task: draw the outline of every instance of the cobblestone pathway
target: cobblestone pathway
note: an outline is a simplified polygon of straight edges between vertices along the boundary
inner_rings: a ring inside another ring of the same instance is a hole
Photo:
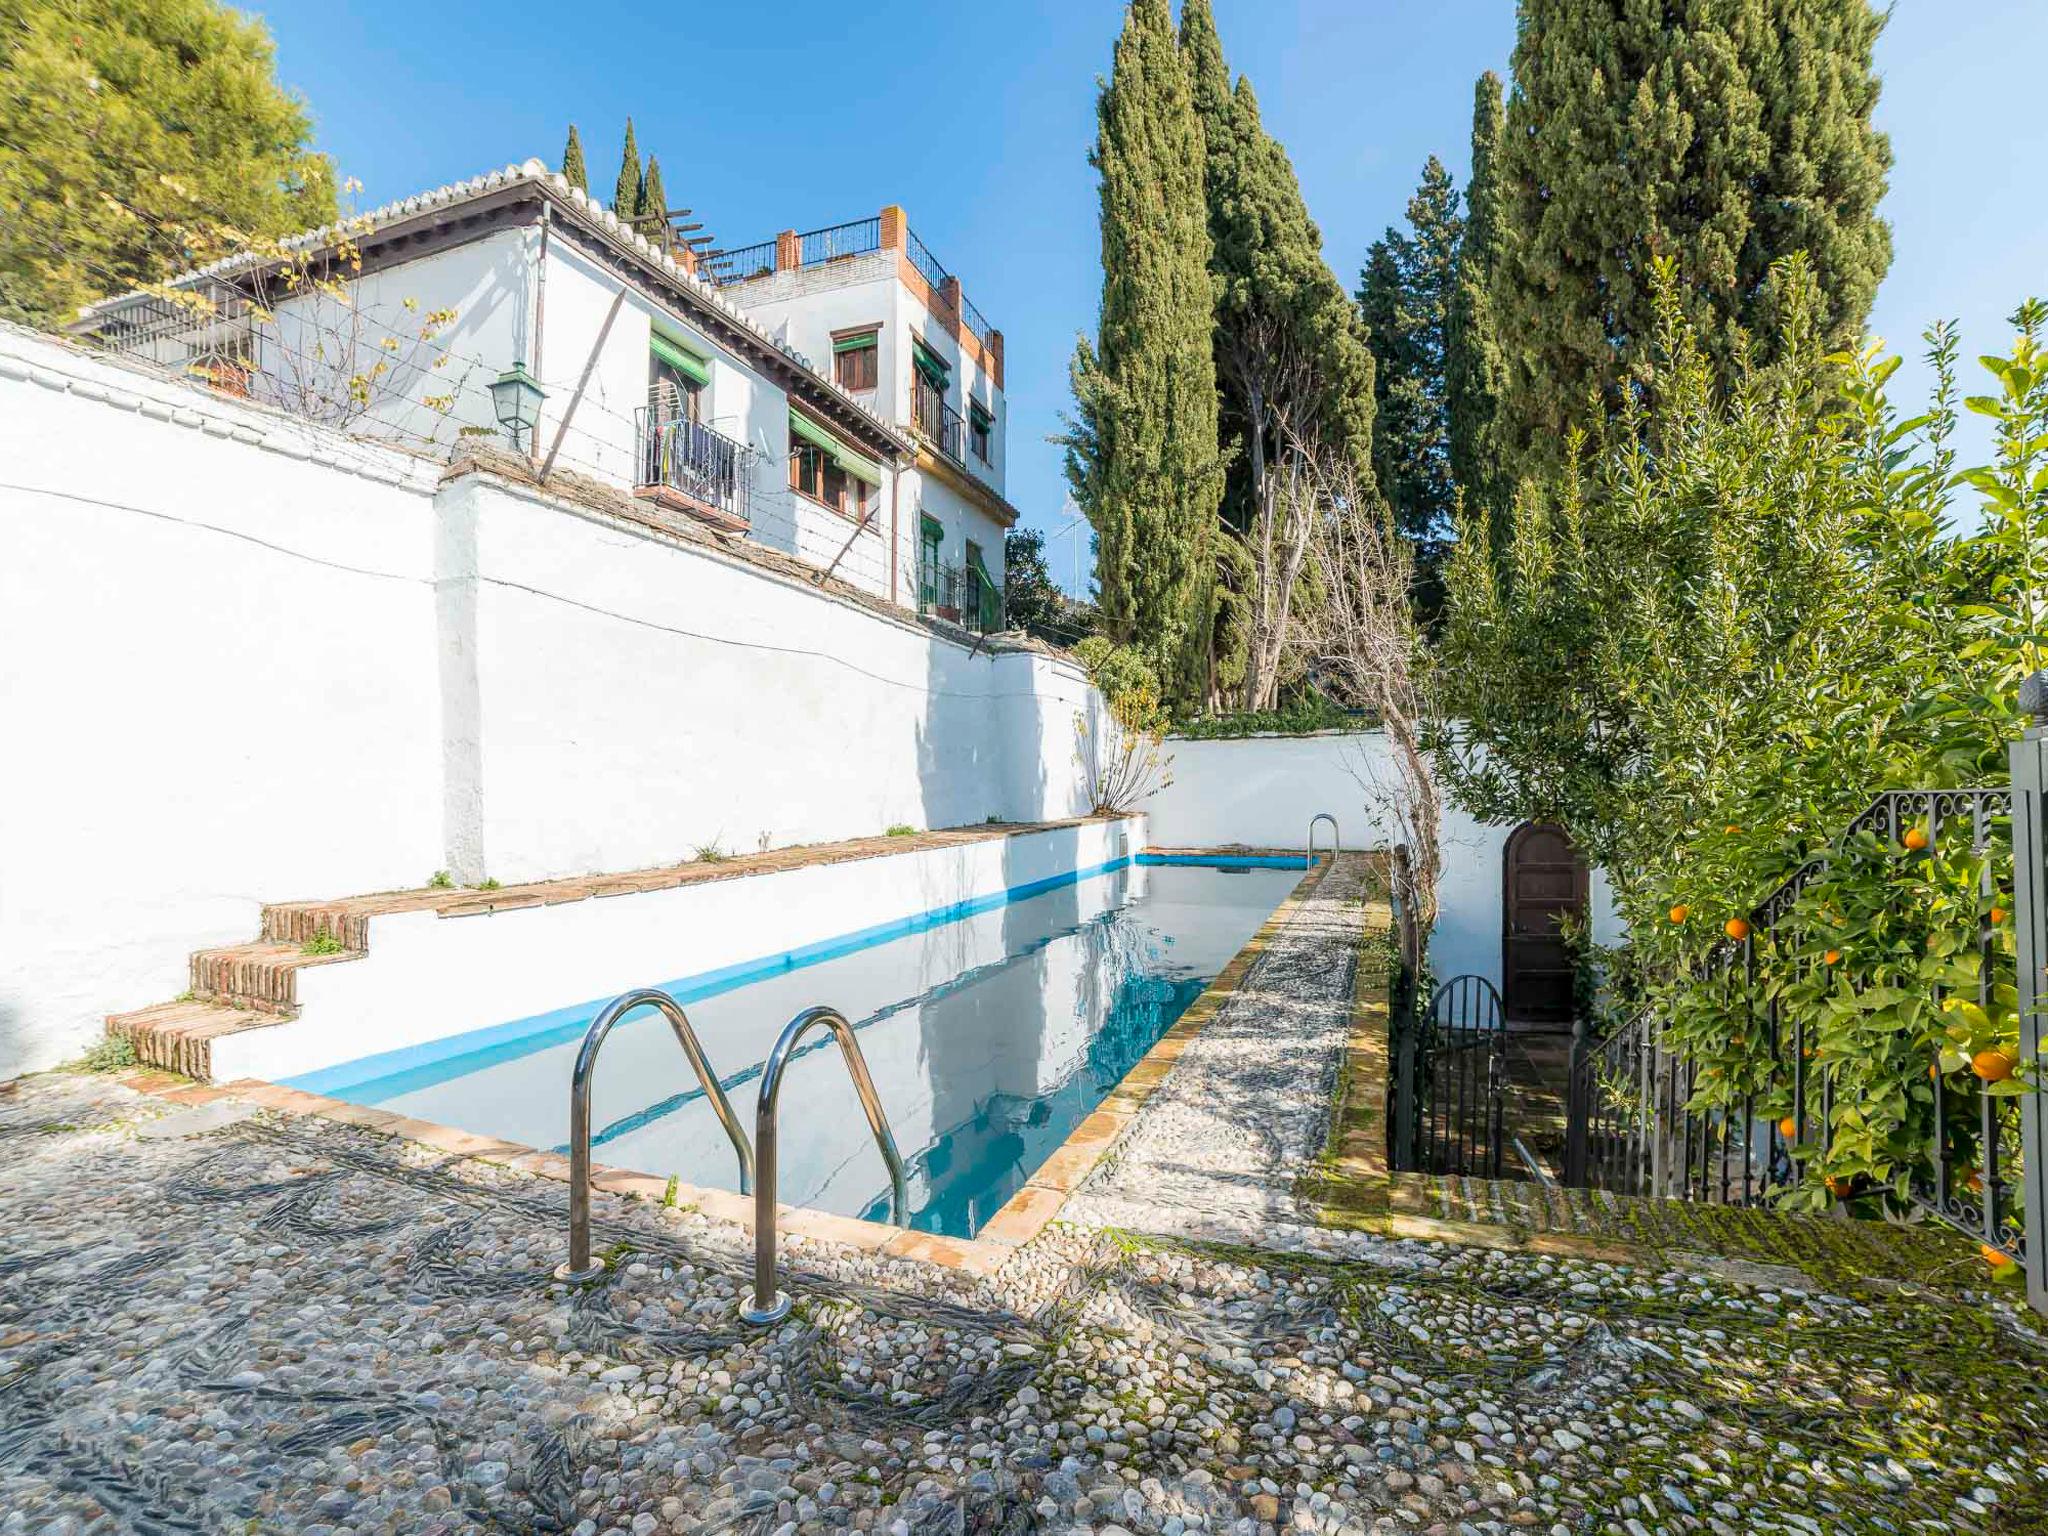
[[[1072,1222],[1160,1234],[1261,1243],[1280,1231],[1295,1241],[1308,1241],[1313,1221],[1295,1195],[1295,1184],[1323,1149],[1338,1060],[1348,1035],[1366,895],[1374,888],[1374,862],[1363,854],[1342,855],[1259,957],[1239,989],[1180,1056],[1111,1157],[1098,1167],[1062,1212]]]
[[[0,1532],[449,1536],[456,1532],[965,1534],[1364,1531],[1605,1533],[2037,1530],[2048,1515],[2048,1348],[2007,1304],[1963,1288],[1785,1287],[1645,1268],[1336,1233],[1334,1254],[1289,1254],[1057,1225],[993,1280],[806,1243],[789,1251],[798,1317],[765,1337],[733,1322],[746,1254],[741,1231],[694,1212],[596,1197],[597,1240],[619,1263],[603,1283],[572,1291],[549,1278],[561,1253],[563,1188],[347,1127],[224,1103],[183,1111],[100,1078],[51,1075],[0,1090]]]

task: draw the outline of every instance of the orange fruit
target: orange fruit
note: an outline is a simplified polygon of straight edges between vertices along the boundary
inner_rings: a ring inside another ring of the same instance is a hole
[[[1980,1254],[1994,1271],[2014,1264],[2013,1258],[2002,1250],[1987,1244],[1979,1246]]]
[[[1940,1070],[1938,1062],[1930,1064],[1928,1074],[1931,1080],[1940,1077]]]
[[[1981,1079],[1988,1082],[2002,1081],[2010,1078],[2017,1064],[2015,1057],[1999,1049],[1987,1049],[1977,1053],[1972,1059],[1971,1070]]]
[[[1842,958],[1842,952],[1837,949],[1828,949],[1823,956],[1824,964],[1830,966],[1838,964]]]
[[[1736,835],[1740,833],[1742,829],[1739,825],[1730,823],[1724,829],[1724,835]]]
[[[1966,1188],[1973,1193],[1980,1193],[1984,1187],[1982,1177],[1974,1172],[1971,1172],[1965,1181]]]
[[[1910,851],[1923,851],[1929,847],[1930,839],[1926,829],[1918,827],[1914,827],[1907,830],[1902,839],[1904,847]]]
[[[1990,909],[1989,917],[1992,924],[1997,925],[2004,923],[2007,914],[2002,907],[1995,906]]]
[[[1728,920],[1724,926],[1724,930],[1730,939],[1738,942],[1747,938],[1751,931],[1750,924],[1744,919],[1737,917]]]
[[[1837,1176],[1828,1176],[1825,1181],[1825,1185],[1829,1192],[1838,1199],[1847,1198],[1852,1191],[1853,1183],[1850,1179]]]
[[[1778,1127],[1780,1135],[1787,1141],[1797,1141],[1797,1124],[1793,1117],[1787,1116],[1780,1120]]]
[[[1670,908],[1669,915],[1670,922],[1674,924],[1682,924],[1689,914],[1689,908],[1683,904],[1677,904]]]

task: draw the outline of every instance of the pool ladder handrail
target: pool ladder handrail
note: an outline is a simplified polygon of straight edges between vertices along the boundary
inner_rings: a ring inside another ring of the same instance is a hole
[[[753,1150],[684,1010],[668,992],[644,987],[620,995],[601,1011],[587,1030],[573,1066],[570,1094],[570,1251],[568,1261],[555,1270],[556,1278],[573,1282],[589,1281],[604,1272],[605,1260],[590,1255],[591,1089],[599,1052],[612,1028],[627,1014],[648,1005],[662,1012],[681,1046],[738,1156],[740,1194],[749,1194],[754,1177],[755,1159]]]
[[[765,1064],[759,1088],[756,1119],[755,1248],[754,1288],[751,1302],[743,1298],[739,1311],[744,1323],[767,1327],[781,1322],[791,1311],[791,1298],[777,1287],[776,1215],[777,1207],[777,1106],[783,1075],[800,1039],[814,1027],[823,1026],[834,1034],[890,1177],[893,1223],[900,1227],[908,1224],[908,1200],[904,1165],[851,1024],[837,1009],[817,1005],[797,1015],[783,1030]]]
[[[1317,813],[1311,820],[1308,827],[1306,860],[1309,867],[1313,869],[1316,855],[1315,840],[1317,826],[1325,821],[1330,825],[1332,833],[1331,846],[1332,864],[1341,852],[1341,831],[1335,817],[1329,813]]]

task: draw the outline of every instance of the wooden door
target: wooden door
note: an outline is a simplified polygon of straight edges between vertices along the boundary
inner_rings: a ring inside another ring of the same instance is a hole
[[[1503,999],[1507,1016],[1514,1021],[1564,1023],[1573,1017],[1574,963],[1562,933],[1564,919],[1583,922],[1587,906],[1588,870],[1561,828],[1549,824],[1525,823],[1510,836],[1505,853]]]

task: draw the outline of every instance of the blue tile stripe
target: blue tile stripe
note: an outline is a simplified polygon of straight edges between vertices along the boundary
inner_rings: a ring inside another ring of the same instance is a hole
[[[284,1086],[370,1105],[581,1037],[595,1013],[611,999],[605,997],[320,1068],[283,1080]],[[1263,867],[1303,868],[1305,860],[1283,856],[1158,854],[1146,852],[1083,867],[782,952],[657,984],[686,1006],[769,977],[800,969],[984,912],[1135,864],[1238,868]]]

